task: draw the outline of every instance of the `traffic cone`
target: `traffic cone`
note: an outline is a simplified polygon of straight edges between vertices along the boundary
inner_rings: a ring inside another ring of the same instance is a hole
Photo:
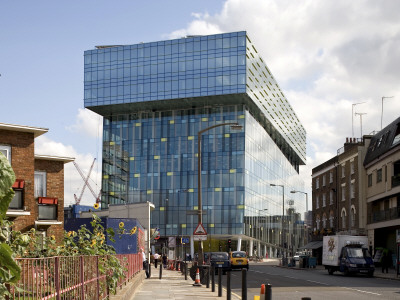
[[[180,262],[178,262],[178,270],[176,271],[181,271],[180,266]]]
[[[260,296],[260,300],[264,300],[266,299],[265,290],[265,284],[263,284],[261,285]]]
[[[193,286],[202,286],[201,281],[200,283],[200,278],[199,269],[198,267],[196,271],[195,284],[194,282]]]

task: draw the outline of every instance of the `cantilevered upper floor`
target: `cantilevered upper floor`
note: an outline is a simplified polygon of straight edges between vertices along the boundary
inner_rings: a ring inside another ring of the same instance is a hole
[[[201,36],[190,36],[179,39],[131,45],[99,46],[92,50],[85,51],[85,88],[84,101],[85,107],[104,116],[148,110],[151,111],[198,107],[206,107],[230,104],[244,104],[274,140],[287,157],[295,157],[299,164],[306,164],[306,131],[274,78],[245,31],[238,32]]]

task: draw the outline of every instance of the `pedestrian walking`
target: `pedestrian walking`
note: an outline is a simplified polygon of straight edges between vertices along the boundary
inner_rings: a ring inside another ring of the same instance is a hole
[[[158,261],[160,257],[160,255],[156,252],[154,255],[154,263],[156,269],[157,267]]]
[[[381,262],[382,266],[382,273],[386,273],[384,272],[385,270],[387,274],[388,272],[388,268],[390,264],[390,259],[387,251],[383,251],[383,254]]]
[[[167,267],[167,256],[164,254],[163,253],[162,260],[162,261],[164,269],[168,268]]]

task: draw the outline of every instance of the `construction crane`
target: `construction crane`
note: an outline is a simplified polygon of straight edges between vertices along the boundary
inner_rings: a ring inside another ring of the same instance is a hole
[[[74,160],[73,163],[80,175],[84,181],[84,186],[83,186],[80,194],[78,198],[76,195],[77,194],[74,194],[75,202],[76,205],[79,205],[81,201],[86,186],[88,187],[92,194],[96,199],[96,203],[100,203],[101,189],[98,195],[96,195],[96,194],[90,185],[89,182],[90,175],[92,171],[96,158],[94,158],[93,162],[86,177],[85,176],[82,171],[78,165]]]

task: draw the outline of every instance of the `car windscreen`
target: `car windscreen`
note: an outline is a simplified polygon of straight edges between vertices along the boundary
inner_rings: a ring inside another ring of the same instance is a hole
[[[227,260],[228,258],[228,254],[226,253],[211,253],[211,260]]]
[[[234,252],[233,254],[232,252],[232,257],[235,258],[245,258],[246,256],[247,255],[243,252]]]

